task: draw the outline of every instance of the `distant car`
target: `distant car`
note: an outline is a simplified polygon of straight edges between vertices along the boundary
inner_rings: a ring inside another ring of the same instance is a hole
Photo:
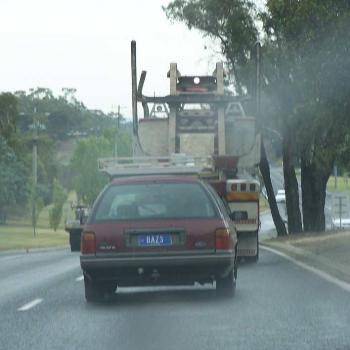
[[[275,198],[276,198],[276,201],[277,203],[281,202],[285,202],[286,198],[285,195],[285,190],[280,189],[279,191],[278,189],[278,191]]]
[[[118,286],[173,285],[193,285],[195,281],[203,284],[216,282],[216,289],[220,294],[233,295],[235,288],[237,273],[237,264],[236,260],[237,240],[236,231],[223,203],[215,191],[208,185],[195,178],[180,176],[175,177],[159,176],[148,176],[141,178],[122,178],[112,181],[97,198],[83,232],[80,261],[84,276],[86,301],[97,301],[107,293],[114,293]]]

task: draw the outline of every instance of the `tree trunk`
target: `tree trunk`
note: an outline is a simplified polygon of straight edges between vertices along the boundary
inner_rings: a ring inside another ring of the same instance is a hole
[[[270,207],[272,216],[277,232],[277,236],[283,236],[287,235],[286,228],[282,219],[279,212],[276,200],[274,193],[270,175],[270,170],[269,163],[267,158],[263,140],[261,142],[261,157],[259,167],[265,186],[267,192],[268,200]]]
[[[289,132],[287,131],[284,136],[283,143],[283,168],[285,188],[286,200],[286,204],[288,220],[288,230],[289,234],[293,234],[302,232],[302,224],[300,208],[299,203],[299,195],[298,182],[296,176],[293,162],[292,143],[291,136]]]
[[[7,219],[6,215],[6,211],[4,210],[2,210],[4,209],[0,207],[0,225],[5,225],[6,223],[6,219]]]
[[[325,231],[325,215],[324,211],[325,207],[326,192],[326,188],[329,176],[330,175],[332,166],[330,165],[328,170],[324,169],[320,169],[313,164],[309,162],[303,156],[301,159],[301,180],[303,206],[302,204],[303,216],[304,230],[308,232],[321,232]]]

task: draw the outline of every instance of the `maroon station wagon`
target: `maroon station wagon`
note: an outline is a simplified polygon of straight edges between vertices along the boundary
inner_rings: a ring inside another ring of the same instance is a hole
[[[84,275],[86,301],[95,301],[104,297],[105,293],[114,293],[118,286],[175,285],[193,285],[195,281],[202,284],[216,282],[216,291],[225,295],[233,295],[237,274],[236,254],[237,242],[236,232],[224,204],[211,186],[194,177],[174,176],[146,176],[142,178],[138,177],[120,178],[112,181],[101,193],[97,199],[82,234],[80,262]]]

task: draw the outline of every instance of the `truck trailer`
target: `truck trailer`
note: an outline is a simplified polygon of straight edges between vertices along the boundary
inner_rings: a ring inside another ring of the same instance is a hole
[[[171,63],[167,76],[169,80],[169,94],[165,96],[144,96],[143,87],[147,74],[143,70],[137,85],[136,42],[132,41],[131,48],[133,127],[133,157],[121,157],[99,159],[99,170],[109,175],[111,179],[117,177],[139,175],[146,176],[150,174],[192,174],[210,183],[221,197],[238,232],[238,257],[258,261],[259,247],[258,233],[260,224],[259,209],[260,184],[256,177],[260,156],[261,137],[256,125],[256,118],[245,113],[245,105],[249,104],[250,97],[244,96],[236,96],[225,92],[223,63],[218,61],[212,75],[181,75],[176,63]],[[139,102],[143,108],[143,117],[138,119],[137,106]]]

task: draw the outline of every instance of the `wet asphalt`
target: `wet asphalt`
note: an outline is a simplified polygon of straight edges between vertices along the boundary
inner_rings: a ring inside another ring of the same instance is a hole
[[[174,349],[350,349],[350,297],[349,293],[311,273],[272,253],[262,250],[258,264],[244,263],[240,264],[236,293],[232,299],[218,298],[212,285],[203,286],[168,288],[126,288],[118,290],[116,294],[99,304],[87,304],[84,299],[84,288],[79,265],[79,254],[64,250],[0,255],[0,349]]]

